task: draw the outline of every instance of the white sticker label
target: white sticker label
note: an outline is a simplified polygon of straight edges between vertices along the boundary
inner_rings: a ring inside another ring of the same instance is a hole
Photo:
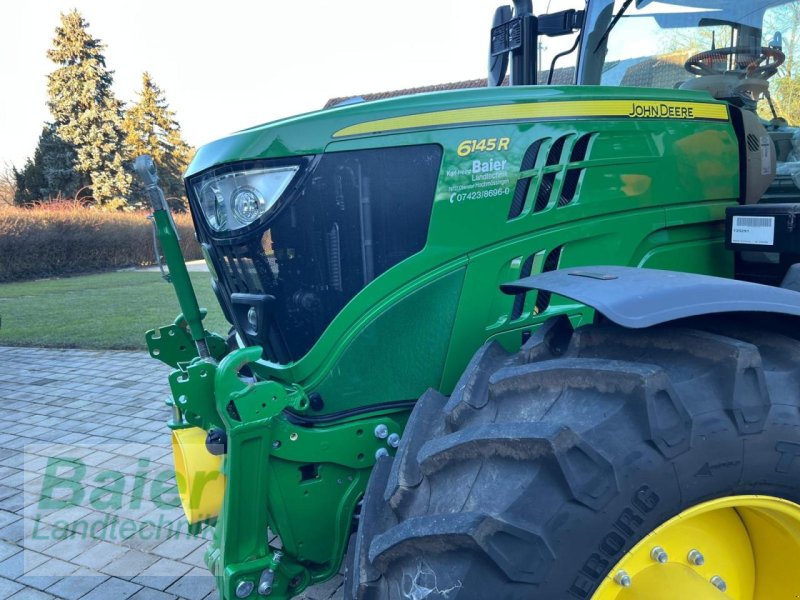
[[[747,244],[754,245],[774,245],[775,217],[759,216],[734,216],[732,230],[731,243]]]
[[[771,160],[772,144],[769,136],[762,136],[760,139],[761,161],[761,175],[768,175],[772,174]]]

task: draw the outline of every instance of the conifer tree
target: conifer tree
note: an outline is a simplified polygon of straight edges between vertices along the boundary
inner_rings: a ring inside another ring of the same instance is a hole
[[[47,198],[53,198],[58,197],[73,198],[80,188],[90,183],[85,176],[83,178],[76,170],[76,154],[74,146],[66,142],[58,135],[55,124],[47,123],[44,127],[38,145],[41,155],[41,165],[47,186]]]
[[[25,164],[21,170],[14,168],[13,173],[15,184],[15,188],[14,203],[21,206],[26,205],[41,200],[46,192],[46,184],[41,163],[41,150],[37,147],[32,158],[28,158]]]
[[[188,164],[192,150],[182,137],[181,130],[174,113],[169,107],[164,94],[147,71],[142,74],[142,85],[138,101],[127,109],[122,126],[126,136],[126,143],[133,158],[141,154],[151,155],[158,169],[160,182],[167,197],[182,199],[178,202],[170,202],[173,208],[184,209],[183,200],[185,194],[182,175]],[[142,197],[142,192],[138,187],[138,183],[134,182],[133,198]]]
[[[76,170],[90,179],[93,199],[100,204],[112,208],[118,208],[125,205],[132,178],[124,166],[126,151],[122,129],[122,106],[112,93],[113,72],[106,67],[103,43],[89,34],[88,24],[76,9],[62,15],[52,46],[46,55],[58,66],[48,77],[49,107],[54,118],[56,130],[60,138],[74,147],[76,156]]]
[[[49,123],[44,126],[32,159],[28,159],[22,170],[13,170],[16,186],[15,203],[24,204],[61,198],[72,198],[84,183],[75,169],[76,154],[73,147],[58,136],[54,125]]]

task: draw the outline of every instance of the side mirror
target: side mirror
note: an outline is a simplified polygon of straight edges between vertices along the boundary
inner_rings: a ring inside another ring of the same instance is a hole
[[[488,64],[488,78],[487,85],[490,87],[496,87],[502,85],[508,68],[509,60],[508,49],[496,47],[495,39],[493,35],[490,41]],[[512,16],[512,10],[510,6],[505,5],[497,8],[494,15],[492,27],[493,33],[495,28],[511,20]]]
[[[782,50],[782,35],[780,31],[776,31],[768,45],[771,49]]]

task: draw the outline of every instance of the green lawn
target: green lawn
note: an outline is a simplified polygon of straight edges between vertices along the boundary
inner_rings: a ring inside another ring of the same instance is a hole
[[[158,272],[113,272],[92,275],[17,283],[0,284],[0,345],[112,349],[145,349],[144,334],[146,330],[171,323],[180,310],[171,285],[162,280]],[[224,319],[210,286],[208,273],[194,271],[191,275],[201,307],[209,308],[205,324],[210,331],[225,334],[230,327]]]

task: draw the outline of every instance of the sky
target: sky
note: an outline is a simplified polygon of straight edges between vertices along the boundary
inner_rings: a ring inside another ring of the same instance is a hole
[[[0,7],[0,168],[9,163],[20,167],[33,152],[43,123],[50,118],[46,103],[46,75],[56,67],[46,57],[61,13],[76,7],[90,24],[89,33],[105,42],[107,66],[114,71],[114,91],[121,101],[134,102],[145,69],[163,90],[182,127],[187,142],[196,146],[243,128],[322,107],[329,98],[485,77],[488,41],[494,8],[508,0],[291,0],[229,0],[221,1],[145,0],[1,0]],[[554,10],[571,1],[551,0]]]

